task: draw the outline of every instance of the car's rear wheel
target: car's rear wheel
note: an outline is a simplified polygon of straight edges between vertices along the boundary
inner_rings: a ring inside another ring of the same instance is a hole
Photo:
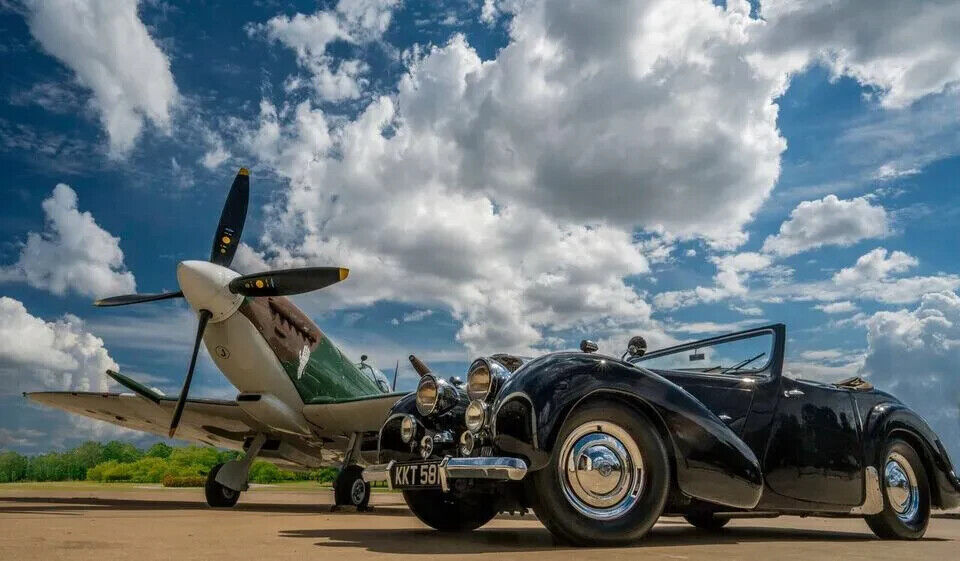
[[[729,516],[718,516],[711,512],[695,512],[684,515],[685,520],[692,525],[701,530],[715,532],[721,530],[730,520]]]
[[[890,439],[886,445],[879,469],[881,493],[883,501],[883,509],[880,513],[865,517],[867,524],[878,537],[886,539],[919,539],[923,537],[929,522],[931,505],[931,495],[926,471],[916,451],[905,441],[898,439]]]
[[[617,401],[597,401],[578,408],[571,413],[561,428],[548,466],[530,475],[536,514],[548,529],[559,539],[578,545],[621,545],[640,539],[654,524],[662,512],[669,489],[670,471],[666,449],[658,433],[645,416]]]
[[[485,494],[473,493],[457,495],[436,490],[423,490],[421,491],[403,491],[404,498],[408,506],[417,518],[429,526],[437,530],[447,532],[461,532],[474,530],[490,521],[497,513],[496,498]]]

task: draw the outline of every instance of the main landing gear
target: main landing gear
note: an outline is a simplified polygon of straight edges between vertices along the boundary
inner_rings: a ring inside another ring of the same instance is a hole
[[[359,511],[365,511],[370,509],[369,504],[371,490],[370,485],[361,478],[362,468],[358,465],[351,463],[356,454],[359,443],[359,435],[355,433],[351,436],[345,452],[340,473],[334,483],[335,504],[331,510],[336,511],[342,506],[353,506]]]
[[[207,480],[205,484],[205,495],[207,503],[210,507],[221,508],[227,508],[235,506],[241,493],[249,489],[248,478],[250,466],[259,453],[266,441],[266,434],[258,434],[251,443],[242,459],[234,460],[214,466],[207,475]]]

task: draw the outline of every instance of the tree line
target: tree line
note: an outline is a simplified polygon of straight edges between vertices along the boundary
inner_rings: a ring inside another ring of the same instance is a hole
[[[103,482],[159,483],[174,480],[193,480],[204,477],[213,466],[239,457],[239,452],[196,446],[172,447],[164,443],[157,443],[145,450],[128,443],[114,441],[103,443],[90,441],[64,452],[53,452],[35,455],[23,455],[13,451],[0,451],[0,483],[31,481],[39,482],[52,481],[87,480]],[[310,480],[329,482],[334,480],[338,472],[334,467],[302,472],[283,470],[268,461],[256,460],[250,468],[250,481],[257,483],[274,483],[284,481]]]

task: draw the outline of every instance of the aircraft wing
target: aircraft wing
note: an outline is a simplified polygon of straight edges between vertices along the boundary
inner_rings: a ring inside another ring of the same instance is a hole
[[[379,432],[389,410],[406,393],[402,392],[344,400],[317,401],[306,404],[303,409],[303,415],[312,423],[328,433]]]
[[[176,401],[170,397],[156,396],[156,401],[134,393],[66,392],[27,392],[23,395],[32,401],[87,417],[108,422],[126,428],[149,433],[166,438]],[[253,434],[249,419],[234,401],[207,399],[189,399],[186,404],[176,439],[241,450],[244,438]]]

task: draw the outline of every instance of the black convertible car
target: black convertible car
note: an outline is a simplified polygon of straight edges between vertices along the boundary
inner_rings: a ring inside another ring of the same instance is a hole
[[[895,398],[857,377],[832,385],[784,376],[785,325],[778,324],[645,353],[646,342],[635,336],[621,359],[595,353],[596,345],[584,340],[581,353],[560,351],[531,360],[503,354],[479,359],[470,366],[466,383],[441,379],[423,369],[417,391],[399,400],[379,432],[379,465],[369,466],[362,474],[367,481],[384,481],[399,490],[416,516],[437,530],[471,530],[486,523],[499,512],[532,508],[548,529],[559,538],[577,544],[623,544],[642,537],[661,515],[679,515],[702,530],[718,530],[732,517],[749,513],[844,516],[862,516],[880,538],[918,539],[924,535],[932,508],[951,508],[960,504],[960,482],[938,437],[918,415]]]

